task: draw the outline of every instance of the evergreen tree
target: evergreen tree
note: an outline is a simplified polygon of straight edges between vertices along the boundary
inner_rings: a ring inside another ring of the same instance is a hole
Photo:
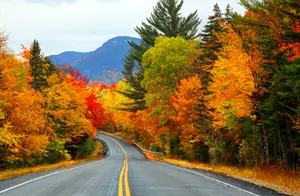
[[[31,57],[29,61],[30,67],[30,73],[33,78],[33,79],[31,84],[33,88],[37,90],[41,88],[42,83],[45,83],[45,79],[43,77],[43,56],[41,53],[40,45],[39,44],[37,40],[34,40],[31,50]]]
[[[47,77],[51,75],[53,72],[57,71],[57,69],[50,60],[41,53],[41,49],[38,41],[34,39],[31,50],[31,56],[29,61],[30,67],[30,73],[33,78],[33,79],[31,83],[32,87],[36,90],[40,90],[43,88],[48,86],[47,81]]]
[[[200,47],[202,50],[202,56],[201,54],[199,58],[200,68],[201,66],[200,76],[203,87],[206,88],[210,80],[210,76],[209,71],[211,70],[213,62],[217,60],[217,56],[215,53],[219,51],[221,45],[217,40],[216,33],[220,32],[222,29],[220,23],[222,19],[222,14],[218,5],[219,4],[215,4],[213,10],[214,14],[213,15],[208,17],[208,21],[203,30],[201,34],[201,43]]]
[[[223,15],[223,22],[227,24],[231,24],[231,20],[233,12],[231,7],[229,3],[226,7],[225,12]]]
[[[46,75],[48,76],[54,73],[54,72],[59,73],[59,70],[57,68],[52,62],[49,58],[45,57],[44,60],[44,64],[46,64],[48,66],[46,70]]]
[[[201,21],[199,19],[196,11],[192,13],[186,17],[183,17],[180,12],[182,8],[183,4],[183,0],[160,0],[154,8],[153,12],[151,15],[151,17],[146,19],[147,22],[142,22],[142,25],[140,27],[136,27],[135,30],[140,36],[142,40],[140,44],[130,43],[131,48],[124,60],[124,67],[123,74],[127,82],[134,89],[126,92],[119,92],[128,97],[134,100],[132,101],[134,102],[125,104],[128,107],[124,110],[133,111],[141,110],[146,108],[144,99],[145,97],[146,91],[140,84],[144,77],[144,71],[141,65],[142,57],[145,52],[151,47],[154,46],[155,38],[159,36],[175,37],[180,36],[186,39],[193,39],[198,38],[197,29]]]

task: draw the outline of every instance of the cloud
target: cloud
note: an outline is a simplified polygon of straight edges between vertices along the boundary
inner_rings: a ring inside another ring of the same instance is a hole
[[[77,1],[78,0],[24,0],[30,3],[37,3],[44,4],[50,6],[56,6],[62,3],[73,3]]]

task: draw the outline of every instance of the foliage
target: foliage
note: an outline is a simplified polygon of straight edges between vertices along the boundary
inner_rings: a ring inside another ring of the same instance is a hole
[[[167,109],[171,94],[173,93],[177,83],[182,79],[190,75],[191,73],[191,67],[193,63],[192,58],[197,52],[195,48],[195,42],[191,41],[187,41],[180,37],[176,38],[158,37],[156,40],[155,46],[147,51],[143,56],[142,64],[144,69],[144,78],[141,84],[147,90],[146,101],[146,105],[150,108],[152,114],[154,115],[158,114],[161,115],[161,125],[168,120],[164,117],[166,114],[168,109]]]
[[[212,14],[200,35],[200,43],[195,40],[198,34],[194,30],[198,20],[195,14],[193,27],[186,27],[196,34],[190,36],[183,30],[178,30],[181,26],[177,22],[184,18],[179,15],[183,1],[159,1],[152,14],[142,26],[135,28],[143,40],[140,45],[132,44],[132,48],[126,57],[124,71],[125,80],[122,85],[127,87],[116,91],[104,90],[102,100],[109,117],[107,128],[114,132],[119,130],[127,133],[131,133],[145,146],[164,151],[169,156],[222,164],[237,164],[250,166],[267,165],[271,164],[293,168],[299,166],[299,67],[299,1],[281,0],[259,1],[241,0],[241,4],[247,10],[243,16],[233,12],[229,4],[223,14],[216,3]],[[121,92],[122,96],[117,96],[116,92]]]
[[[102,127],[104,119],[103,114],[104,110],[93,93],[93,89],[87,86],[88,80],[81,76],[78,72],[74,71],[64,76],[55,68],[51,61],[42,55],[38,42],[35,40],[30,50],[23,46],[24,51],[20,55],[21,59],[15,55],[11,54],[6,45],[5,37],[1,33],[0,37],[2,41],[0,47],[0,139],[0,162],[1,168],[6,167],[15,167],[33,165],[47,162],[52,163],[64,160],[69,160],[71,152],[66,144],[74,146],[78,149],[80,145],[87,146],[84,142],[78,142],[84,137],[92,137],[95,133],[96,129]],[[86,150],[80,152],[89,154],[94,144],[89,142]],[[72,157],[75,158],[78,152]]]
[[[128,91],[124,92],[120,92],[125,96],[134,100],[127,104],[126,110],[134,112],[140,110],[146,109],[146,103],[144,99],[147,90],[142,87],[141,83],[144,78],[144,69],[142,65],[142,59],[143,55],[149,48],[154,46],[155,44],[156,37],[160,36],[171,37],[175,38],[179,36],[187,40],[194,39],[198,37],[197,29],[201,21],[199,19],[197,15],[197,11],[190,14],[186,17],[183,17],[180,12],[183,5],[183,1],[173,0],[160,0],[154,8],[152,14],[151,12],[151,17],[147,18],[147,22],[142,22],[142,25],[140,27],[136,27],[135,30],[140,36],[142,40],[140,44],[130,43],[131,48],[128,54],[124,60],[124,71],[122,72],[128,84],[133,88]]]

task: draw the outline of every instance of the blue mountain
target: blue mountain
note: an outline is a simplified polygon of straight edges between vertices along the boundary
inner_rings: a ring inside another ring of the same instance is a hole
[[[67,65],[71,67],[80,71],[83,75],[87,76],[92,80],[102,80],[106,77],[110,77],[109,74],[114,75],[114,73],[117,75],[121,75],[120,73],[123,68],[123,59],[127,53],[130,48],[128,41],[132,41],[136,43],[140,43],[141,39],[137,38],[125,36],[121,36],[110,39],[106,42],[100,47],[93,51],[84,53],[84,52],[67,51],[57,55],[52,55],[47,57],[57,66],[63,66]],[[110,81],[106,83],[111,83]]]

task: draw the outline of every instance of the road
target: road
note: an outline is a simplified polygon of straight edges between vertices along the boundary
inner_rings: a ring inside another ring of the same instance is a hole
[[[0,196],[83,196],[95,196],[99,195],[108,196],[186,196],[192,195],[197,196],[214,196],[218,195],[223,196],[280,195],[263,188],[245,184],[227,179],[223,177],[195,170],[187,169],[163,163],[148,160],[137,150],[128,143],[119,138],[101,134],[100,137],[109,145],[109,152],[105,159],[98,161],[73,167],[43,173],[33,174],[4,181],[0,181]]]

